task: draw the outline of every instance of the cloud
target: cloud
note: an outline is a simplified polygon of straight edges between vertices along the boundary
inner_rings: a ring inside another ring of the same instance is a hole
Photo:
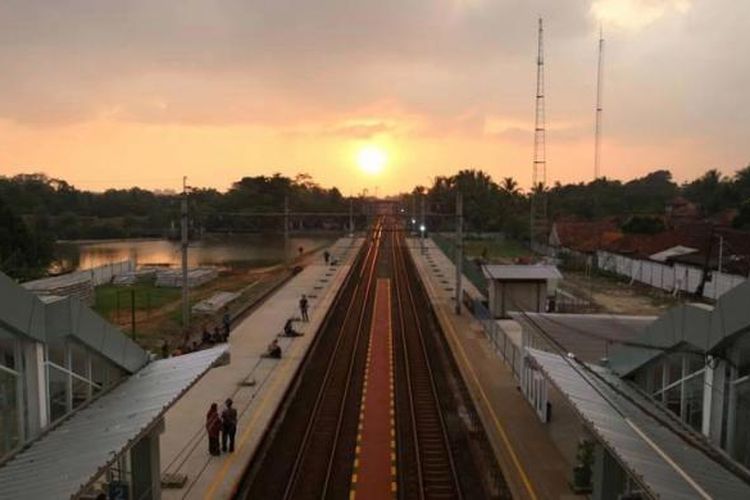
[[[218,136],[222,130],[254,130],[258,141],[271,137],[296,141],[356,141],[387,137],[410,146],[409,141],[482,143],[494,147],[514,145],[514,162],[529,156],[532,142],[537,15],[545,16],[548,144],[553,172],[559,155],[574,156],[573,145],[585,150],[593,131],[597,27],[604,22],[606,40],[604,103],[604,138],[626,148],[645,143],[649,152],[664,144],[693,144],[691,152],[667,152],[659,156],[660,165],[672,154],[677,169],[716,157],[730,168],[748,160],[742,157],[750,131],[746,118],[750,111],[744,93],[750,84],[750,61],[740,52],[750,41],[744,22],[750,17],[750,3],[733,0],[441,0],[330,0],[301,2],[297,0],[123,0],[111,3],[86,0],[6,0],[0,3],[0,65],[3,69],[0,120],[33,130],[55,131],[100,122],[176,130],[202,128]]]
[[[691,8],[691,0],[594,0],[591,7],[591,12],[596,19],[608,28],[612,28],[633,31],[637,31],[652,24],[667,15],[672,13],[683,14]]]

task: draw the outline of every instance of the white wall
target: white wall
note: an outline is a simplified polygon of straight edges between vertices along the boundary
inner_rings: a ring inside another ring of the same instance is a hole
[[[702,277],[702,269],[697,267],[678,264],[672,266],[647,260],[635,259],[604,251],[598,251],[597,256],[599,268],[660,289],[671,292],[676,290],[691,293],[695,293]],[[724,273],[712,272],[711,280],[706,282],[704,289],[703,296],[712,299],[716,299],[744,281],[746,277]]]

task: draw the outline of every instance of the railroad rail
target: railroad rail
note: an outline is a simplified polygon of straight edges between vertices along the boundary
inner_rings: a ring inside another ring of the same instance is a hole
[[[395,307],[394,351],[396,371],[396,419],[399,439],[398,443],[399,483],[402,498],[438,499],[462,497],[441,407],[439,403],[433,372],[425,346],[423,320],[417,308],[414,289],[419,280],[405,245],[403,233],[392,233],[392,255],[394,282]]]
[[[389,484],[397,499],[450,499],[499,497],[491,479],[499,474],[495,460],[485,452],[489,446],[449,348],[442,334],[406,243],[403,227],[393,218],[381,217],[375,224],[326,317],[281,407],[277,410],[272,428],[264,437],[235,494],[235,498],[345,498],[368,499],[383,496],[361,486],[365,484]],[[381,422],[382,406],[390,399],[391,411],[390,427],[362,423]],[[394,455],[385,455],[392,466],[381,466],[385,439]],[[378,406],[363,402],[374,396]],[[379,348],[372,354],[373,338]],[[391,346],[384,352],[383,339]],[[446,415],[451,415],[448,427]]]
[[[263,445],[255,464],[251,463],[246,478],[239,486],[235,498],[321,498],[332,495],[338,496],[345,489],[348,495],[349,474],[334,465],[352,462],[345,457],[353,452],[359,396],[367,345],[365,325],[371,318],[370,298],[373,292],[375,268],[380,250],[382,223],[378,222],[368,237],[368,241],[348,277],[313,349],[314,356],[306,361],[303,376],[294,389],[294,399],[276,416],[284,420]]]

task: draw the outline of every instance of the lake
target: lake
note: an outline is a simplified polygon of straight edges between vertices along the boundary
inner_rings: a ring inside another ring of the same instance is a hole
[[[57,273],[88,268],[129,259],[135,260],[138,265],[150,264],[177,267],[181,264],[180,242],[168,240],[142,240],[112,240],[77,242],[57,242],[55,250],[56,260],[51,267],[51,272]],[[211,235],[201,240],[190,243],[188,254],[189,266],[214,265],[240,267],[259,267],[276,264],[284,259],[285,253],[283,236],[275,234],[253,234],[249,235]],[[290,257],[297,255],[300,246],[306,251],[331,243],[336,239],[335,235],[292,237],[285,256]]]

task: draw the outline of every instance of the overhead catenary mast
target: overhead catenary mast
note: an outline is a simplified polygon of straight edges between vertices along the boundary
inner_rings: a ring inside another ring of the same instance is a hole
[[[601,143],[602,121],[603,73],[604,42],[602,30],[600,26],[600,34],[598,48],[597,82],[596,101],[595,128],[595,143],[594,166],[594,180],[598,179],[601,175]]]
[[[538,21],[537,83],[536,88],[535,111],[534,153],[532,179],[532,190],[530,196],[531,205],[530,212],[530,245],[532,248],[536,239],[543,235],[546,227],[546,201],[545,197],[546,175],[545,99],[544,84],[544,57],[543,34],[543,21],[541,16]]]

